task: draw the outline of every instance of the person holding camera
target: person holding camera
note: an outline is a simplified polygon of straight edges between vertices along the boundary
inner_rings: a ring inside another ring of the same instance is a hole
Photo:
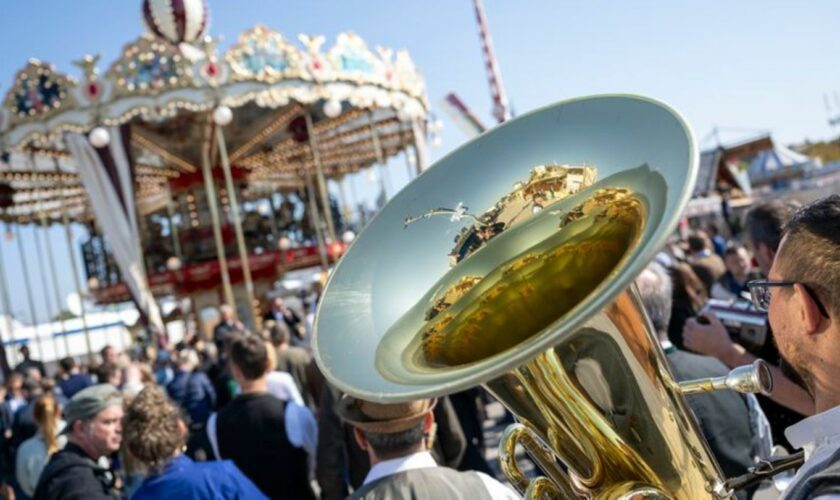
[[[759,400],[770,423],[775,439],[792,450],[791,446],[784,437],[784,429],[814,412],[814,401],[798,380],[798,375],[785,367],[773,340],[774,334],[769,334],[758,357],[732,340],[726,328],[714,314],[708,314],[699,318],[692,318],[687,321],[683,330],[683,339],[685,347],[695,352],[715,357],[731,368],[752,363],[757,357],[767,361],[773,373],[774,385],[773,391],[769,398],[761,396]],[[768,276],[782,238],[782,229],[796,209],[794,205],[776,200],[757,205],[751,209],[746,218],[747,245],[755,258],[763,275]]]

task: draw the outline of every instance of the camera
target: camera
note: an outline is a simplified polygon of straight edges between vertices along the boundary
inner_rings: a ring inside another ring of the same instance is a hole
[[[744,298],[724,299],[710,299],[703,307],[698,316],[702,318],[703,315],[714,314],[726,328],[732,340],[741,345],[750,352],[754,354],[759,353],[764,345],[768,335],[767,318],[766,313],[757,309],[750,300]]]

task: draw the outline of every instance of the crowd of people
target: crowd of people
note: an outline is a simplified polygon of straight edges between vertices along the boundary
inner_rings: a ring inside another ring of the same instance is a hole
[[[119,353],[112,345],[102,349],[96,362],[84,366],[71,356],[61,360],[55,373],[48,374],[44,363],[31,358],[27,346],[20,347],[23,360],[6,379],[0,412],[0,461],[4,498],[70,499],[121,498],[345,498],[382,475],[371,470],[403,451],[430,448],[419,466],[438,463],[453,469],[478,471],[465,477],[514,498],[513,492],[492,478],[492,470],[484,458],[483,411],[485,396],[476,389],[428,403],[428,409],[405,420],[423,426],[422,432],[415,429],[407,442],[389,430],[390,421],[384,418],[385,432],[369,431],[355,438],[354,427],[337,408],[350,400],[324,380],[313,360],[306,317],[313,312],[290,306],[280,297],[271,300],[259,332],[249,332],[231,307],[222,305],[211,339],[194,334],[171,346],[152,346]]]
[[[438,399],[385,405],[350,397],[328,383],[312,360],[304,313],[278,298],[271,301],[259,332],[248,332],[231,307],[223,306],[211,339],[194,334],[172,346],[154,346],[121,353],[108,345],[92,366],[80,367],[74,358],[63,359],[53,375],[22,346],[23,360],[6,379],[0,406],[0,467],[5,498],[68,499],[125,498],[361,498],[518,498],[512,490],[497,480],[485,458],[483,430],[485,393],[476,388]],[[742,475],[775,446],[806,450],[806,462],[785,495],[795,500],[840,492],[840,391],[834,381],[840,373],[838,350],[840,292],[840,195],[801,208],[779,201],[755,205],[747,215],[742,234],[727,234],[714,228],[692,231],[685,239],[673,239],[636,280],[637,289],[677,381],[725,375],[730,368],[763,359],[771,365],[775,386],[769,397],[725,392],[690,396],[686,399],[726,477]],[[746,346],[705,306],[710,298],[752,301],[759,310],[769,310],[768,334],[760,346]],[[755,488],[738,492],[739,498],[751,498]]]

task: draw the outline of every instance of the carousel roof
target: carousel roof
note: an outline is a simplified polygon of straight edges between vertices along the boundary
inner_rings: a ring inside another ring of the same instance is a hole
[[[60,220],[62,214],[79,221],[92,217],[64,136],[70,133],[87,133],[96,127],[130,125],[131,149],[135,169],[138,204],[141,208],[156,197],[167,196],[169,181],[200,170],[203,143],[211,136],[213,110],[222,105],[233,109],[233,121],[223,129],[232,165],[246,171],[249,184],[261,189],[292,189],[303,185],[305,172],[311,173],[316,152],[326,177],[337,178],[379,162],[413,144],[415,124],[424,124],[428,105],[423,80],[407,52],[376,47],[375,52],[355,33],[340,33],[334,46],[324,49],[325,37],[300,35],[296,45],[268,27],[258,26],[242,34],[235,44],[219,55],[215,41],[207,37],[187,49],[147,33],[125,46],[121,55],[101,76],[97,69],[99,56],[88,56],[74,63],[82,70],[78,78],[59,72],[49,64],[32,59],[17,75],[0,108],[0,205],[3,219],[21,222]],[[312,116],[314,140],[309,140],[304,114]]]

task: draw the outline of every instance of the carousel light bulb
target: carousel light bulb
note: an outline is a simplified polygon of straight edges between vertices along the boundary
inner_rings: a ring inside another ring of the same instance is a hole
[[[341,114],[342,108],[341,102],[335,99],[329,99],[324,103],[323,107],[323,111],[325,115],[329,118],[336,118]]]
[[[94,277],[90,277],[92,278],[89,278],[87,283],[90,290],[95,290],[99,288],[99,282],[98,278]]]
[[[346,230],[342,235],[342,240],[343,242],[348,244],[352,242],[355,238],[355,233],[351,230]]]
[[[181,259],[176,256],[172,256],[167,259],[166,264],[166,268],[171,271],[177,271],[182,267],[182,263]]]
[[[285,251],[291,248],[291,242],[289,238],[284,236],[279,239],[278,244],[278,248],[283,251]]]
[[[111,139],[110,134],[106,128],[100,127],[96,127],[89,133],[88,138],[92,146],[96,148],[103,148],[109,145]]]
[[[227,106],[218,106],[213,112],[213,119],[216,124],[220,126],[225,126],[231,123],[233,117],[232,110]]]

